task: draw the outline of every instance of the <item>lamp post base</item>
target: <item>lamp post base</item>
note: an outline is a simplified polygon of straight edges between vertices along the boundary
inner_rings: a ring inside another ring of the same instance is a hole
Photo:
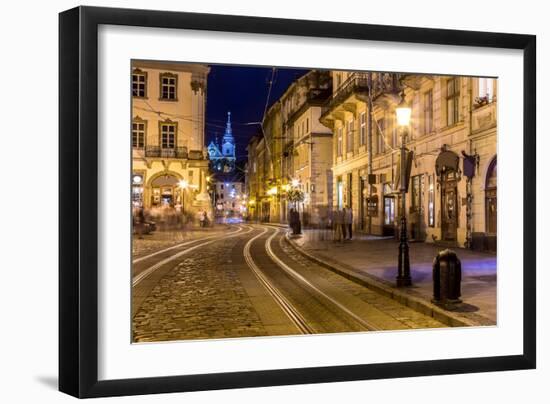
[[[398,274],[396,278],[396,283],[397,287],[402,287],[411,286],[412,282],[410,272],[409,247],[407,240],[407,228],[406,217],[402,215],[401,221],[400,242],[399,246],[398,263]],[[405,207],[402,208],[404,211]]]
[[[407,278],[403,277],[396,277],[396,286],[399,287],[403,287],[412,286],[412,281],[410,277]]]

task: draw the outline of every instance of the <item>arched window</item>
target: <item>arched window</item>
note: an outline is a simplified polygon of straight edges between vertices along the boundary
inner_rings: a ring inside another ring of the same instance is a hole
[[[488,170],[486,179],[485,196],[486,224],[486,232],[489,234],[496,234],[497,230],[497,161],[495,157],[491,163]]]

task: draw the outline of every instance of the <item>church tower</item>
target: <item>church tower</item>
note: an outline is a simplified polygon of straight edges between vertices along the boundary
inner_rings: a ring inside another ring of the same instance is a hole
[[[235,159],[235,141],[232,133],[231,120],[231,112],[228,112],[226,127],[222,142],[222,154],[224,158],[229,159]]]
[[[220,145],[217,138],[213,141],[212,141],[208,147],[208,151],[211,167],[214,172],[225,173],[230,173],[235,170],[236,152],[235,140],[232,133],[231,120],[231,112],[228,112],[227,117],[227,121],[225,131]]]

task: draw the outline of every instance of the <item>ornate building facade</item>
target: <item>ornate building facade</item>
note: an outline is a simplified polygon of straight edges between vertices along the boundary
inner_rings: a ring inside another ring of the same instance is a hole
[[[290,208],[295,207],[300,211],[306,222],[317,221],[321,211],[332,204],[332,175],[330,170],[331,164],[332,134],[331,130],[322,125],[319,120],[323,103],[331,93],[331,72],[312,70],[293,82],[280,98],[268,110],[262,124],[263,131],[261,135],[252,139],[248,147],[249,162],[247,171],[251,185],[248,191],[251,197],[252,209],[257,219],[275,222],[286,222]],[[297,187],[305,197],[300,203],[291,203],[286,196],[290,187]]]
[[[406,213],[409,224],[409,236],[416,240],[491,250],[496,250],[496,166],[497,136],[496,79],[488,78],[424,75],[404,75],[385,73],[360,73],[333,71],[333,97],[325,104],[320,120],[333,131],[333,179],[335,186],[334,207],[350,206],[353,210],[355,227],[359,230],[378,235],[395,235],[400,214],[400,195],[396,186],[401,142],[395,117],[395,108],[403,91],[407,102],[413,109],[405,145],[413,153]]]
[[[206,182],[208,171],[208,161],[204,145],[205,105],[207,84],[208,66],[197,64],[154,62],[150,61],[133,61],[132,66],[132,200],[133,206],[146,208],[163,207],[181,208],[185,213],[192,214],[201,210],[210,210],[211,205]]]

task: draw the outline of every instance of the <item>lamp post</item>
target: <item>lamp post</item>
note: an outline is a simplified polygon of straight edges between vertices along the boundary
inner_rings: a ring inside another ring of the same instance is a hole
[[[409,250],[407,232],[406,205],[407,180],[406,177],[406,146],[405,146],[411,114],[411,109],[405,101],[404,90],[401,95],[401,101],[396,108],[396,117],[401,133],[400,164],[400,181],[401,203],[400,238],[398,264],[398,274],[396,278],[396,283],[398,287],[408,286],[412,285],[410,270]]]

